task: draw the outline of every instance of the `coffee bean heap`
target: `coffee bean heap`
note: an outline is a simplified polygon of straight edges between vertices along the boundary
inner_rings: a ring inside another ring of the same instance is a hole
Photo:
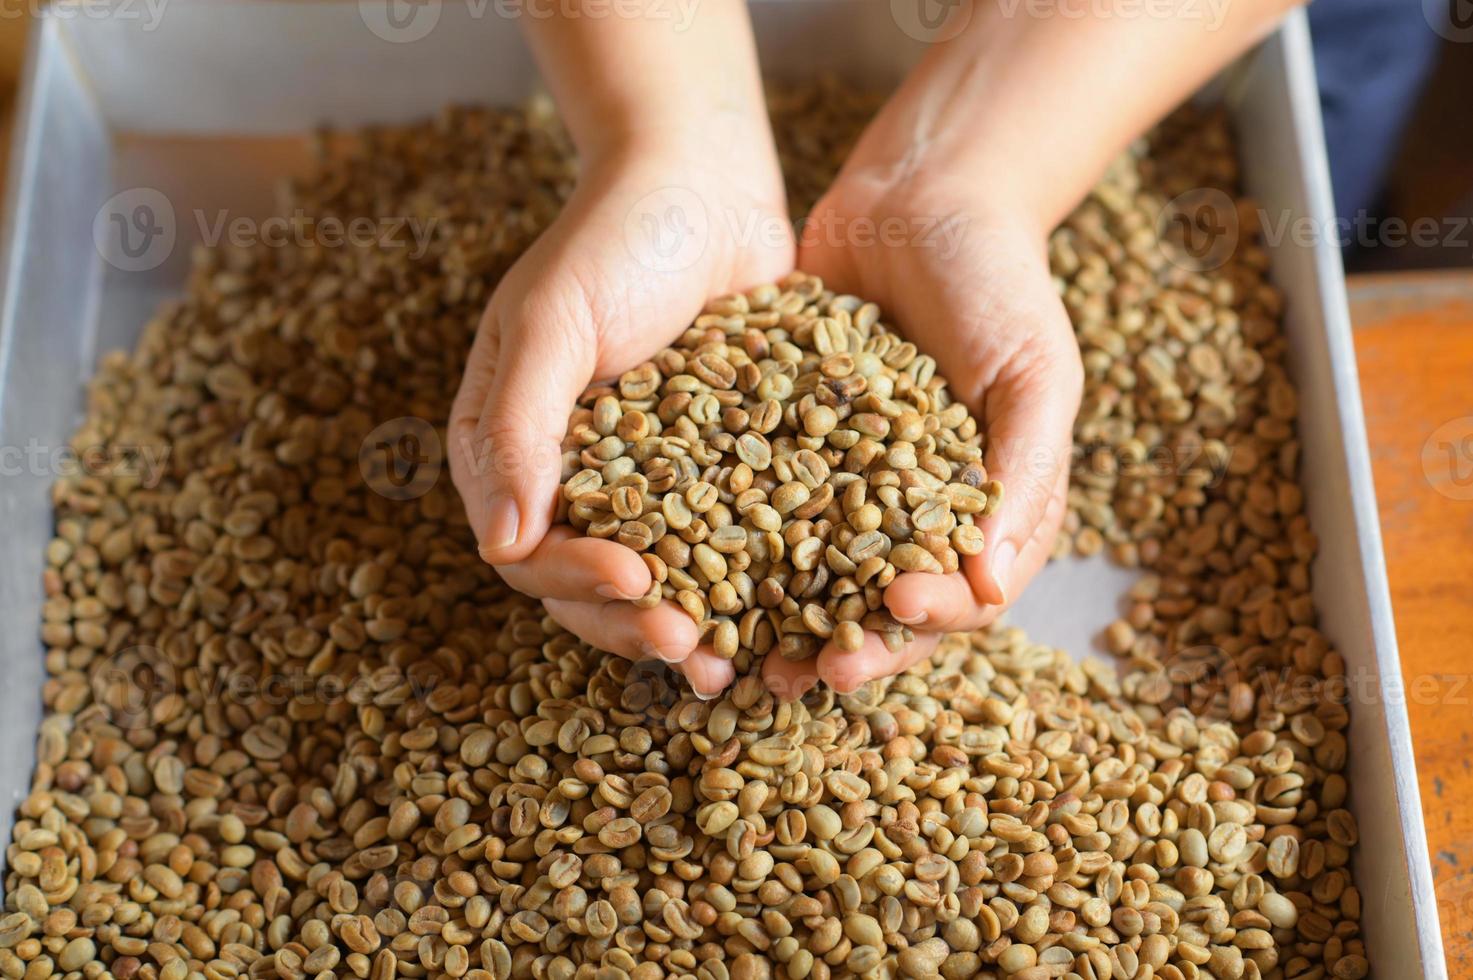
[[[818,278],[795,272],[780,283],[716,299],[674,345],[619,378],[616,386],[591,386],[569,424],[564,492],[571,524],[590,535],[615,540],[641,553],[655,581],[643,604],[672,598],[697,621],[718,654],[751,671],[769,651],[794,660],[813,656],[830,638],[844,650],[858,650],[863,629],[876,630],[896,651],[913,637],[883,609],[882,593],[899,572],[954,573],[962,556],[979,554],[984,538],[976,523],[999,504],[1003,487],[986,473],[979,427],[962,403],[952,401],[933,360],[886,326],[876,305],[826,290]]]
[[[1148,478],[1165,503],[1131,608],[1153,611],[1137,637],[1116,636],[1127,670],[1038,646],[1014,628],[946,638],[934,659],[842,698],[824,688],[782,704],[746,673],[719,700],[700,702],[675,675],[585,646],[483,564],[445,472],[385,483],[378,461],[406,424],[432,463],[476,321],[497,278],[555,214],[575,174],[565,137],[543,112],[452,111],[425,125],[364,133],[293,188],[285,210],[315,216],[434,219],[423,255],[389,239],[369,248],[306,244],[201,251],[185,294],[148,325],[134,353],[107,355],[92,386],[75,449],[156,449],[160,474],[114,465],[60,478],[53,491],[56,531],[46,550],[41,635],[48,670],[34,776],[6,850],[0,974],[13,980],[304,980],[309,977],[597,980],[805,980],[809,978],[1359,980],[1368,970],[1350,861],[1359,831],[1347,807],[1344,665],[1298,601],[1284,626],[1274,609],[1307,585],[1313,544],[1299,517],[1288,402],[1253,382],[1232,387],[1238,425],[1223,441],[1272,450],[1272,482],[1210,482],[1172,468]],[[1071,310],[1104,288],[1122,323],[1165,316],[1170,354],[1182,327],[1158,293],[1112,284],[1081,242],[1111,257],[1111,227],[1149,237],[1155,224],[1124,216],[1118,226],[1076,222]],[[1232,310],[1272,291],[1245,258],[1227,294],[1202,275],[1218,323],[1203,342],[1258,349],[1275,387],[1282,341],[1272,317],[1232,333]],[[813,167],[796,186],[823,187],[851,130],[824,128],[820,99],[790,98],[806,116],[778,119],[778,133],[802,132],[783,160]],[[1221,133],[1188,117],[1175,125],[1176,154],[1223,158]],[[781,286],[836,323],[863,308],[797,279]],[[1095,200],[1122,201],[1121,186],[1154,188],[1149,156],[1124,161]],[[1151,410],[1159,379],[1094,409],[1090,422]],[[1125,512],[1135,473],[1089,502]],[[735,318],[733,297],[709,315]]]

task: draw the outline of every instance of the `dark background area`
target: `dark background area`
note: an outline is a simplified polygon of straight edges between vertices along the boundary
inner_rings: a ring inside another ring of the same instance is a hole
[[[1369,244],[1353,243],[1345,249],[1346,271],[1357,272],[1473,267],[1473,4],[1468,0],[1451,0],[1439,11],[1444,19],[1438,24],[1438,0],[1394,0],[1423,19],[1416,29],[1431,33],[1420,47],[1414,37],[1398,42],[1398,49],[1362,53],[1366,74],[1390,74],[1389,86],[1399,77],[1422,75],[1425,80],[1413,85],[1399,126],[1392,129],[1390,161],[1379,187],[1367,200],[1367,223]],[[1330,153],[1338,191],[1345,157],[1355,154],[1357,139],[1368,134],[1351,120],[1340,140],[1342,154]],[[1436,221],[1436,243],[1401,241],[1394,230],[1399,226],[1408,228],[1420,218],[1426,230]],[[1359,0],[1315,0],[1310,9],[1313,21],[1323,20],[1328,8],[1356,8]],[[1358,101],[1373,103],[1378,93],[1373,87]],[[1316,52],[1324,76],[1325,52]],[[1327,106],[1327,129],[1332,127],[1333,111]],[[1352,119],[1364,119],[1363,111],[1345,114]],[[1347,202],[1338,205],[1345,218]],[[1385,65],[1375,63],[1381,58],[1389,59]]]
[[[1429,216],[1443,219],[1450,235],[1473,243],[1473,227],[1466,228],[1462,236],[1453,235],[1455,225],[1473,221],[1473,44],[1447,41],[1440,44],[1438,62],[1413,114],[1392,167],[1381,204],[1384,213],[1406,217]],[[1354,249],[1346,256],[1356,270],[1465,267],[1473,266],[1473,245],[1446,244],[1431,248],[1422,247]]]

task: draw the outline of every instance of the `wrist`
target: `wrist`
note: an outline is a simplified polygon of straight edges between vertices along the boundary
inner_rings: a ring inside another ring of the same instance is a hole
[[[837,180],[830,198],[843,213],[923,219],[927,221],[974,224],[1008,234],[1016,241],[1026,241],[1043,250],[1050,234],[1068,210],[1047,192],[1047,188],[1031,181],[1026,167],[1004,165],[984,156],[965,153],[904,152],[891,155],[879,154],[849,161]]]
[[[528,36],[551,93],[581,158],[587,163],[708,147],[735,152],[750,144],[771,146],[765,102],[748,12],[743,0],[715,0],[692,7],[675,21],[650,7],[643,16],[596,16],[582,10],[585,0],[572,0],[555,16],[527,20]]]
[[[779,161],[764,117],[759,126],[732,124],[725,127],[681,125],[663,126],[644,124],[636,128],[609,132],[606,137],[580,155],[580,184],[595,188],[621,187],[641,193],[675,186],[699,194],[708,206],[744,201],[785,212],[785,192]]]
[[[667,120],[651,115],[635,120],[611,122],[594,133],[586,135],[577,142],[579,161],[584,168],[607,167],[631,168],[664,162],[667,168],[697,164],[715,169],[730,161],[732,167],[760,165],[777,166],[776,152],[765,116],[756,118],[734,112],[719,112],[706,119],[675,118]]]
[[[1042,242],[1073,206],[1066,190],[1032,159],[1028,147],[1019,145],[1005,133],[980,123],[961,132],[947,131],[920,135],[909,121],[916,107],[905,104],[903,91],[876,119],[838,176],[847,193],[869,201],[869,210],[914,214],[938,214],[948,209],[978,210],[998,217]],[[988,109],[978,105],[977,113],[984,116]]]
[[[1106,111],[1089,120],[1074,114],[1042,111],[1047,92],[1028,78],[1034,62],[1044,62],[1057,72],[1061,47],[1078,42],[1072,26],[1004,16],[989,4],[954,39],[932,46],[866,130],[849,163],[869,181],[887,183],[898,197],[926,197],[941,187],[948,196],[978,197],[1013,216],[1043,238],[1064,218],[1097,178],[1095,143],[1112,143],[1117,122]]]

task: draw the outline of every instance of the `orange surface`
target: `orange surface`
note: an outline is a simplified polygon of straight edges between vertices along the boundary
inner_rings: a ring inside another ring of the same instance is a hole
[[[4,177],[8,165],[15,96],[22,67],[30,18],[27,4],[0,6],[0,141],[0,189],[4,188]]]
[[[1473,488],[1473,275],[1461,272],[1352,278],[1350,288],[1355,336],[1386,558],[1430,851],[1450,977],[1473,977],[1473,730]]]

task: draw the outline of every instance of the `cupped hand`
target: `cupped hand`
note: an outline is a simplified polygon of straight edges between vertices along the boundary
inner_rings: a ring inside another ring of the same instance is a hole
[[[808,217],[799,236],[799,268],[822,277],[828,287],[874,299],[904,334],[935,359],[954,396],[967,403],[985,431],[987,475],[1003,483],[1002,504],[981,525],[986,543],[981,553],[964,559],[955,574],[903,573],[887,589],[884,600],[893,617],[913,630],[915,639],[898,652],[889,650],[878,635],[867,632],[860,650],[850,653],[829,642],[814,660],[795,663],[769,656],[763,669],[770,688],[796,694],[818,677],[844,693],[867,681],[899,672],[931,654],[944,633],[977,629],[993,621],[1046,562],[1065,512],[1073,425],[1081,394],[1082,370],[1076,341],[1047,264],[1047,227],[999,201],[984,182],[964,176],[914,172],[897,181],[890,172],[848,168]]]
[[[656,657],[682,670],[698,693],[712,696],[732,682],[732,665],[699,644],[700,630],[684,611],[668,600],[645,610],[625,601],[645,595],[653,581],[640,555],[615,542],[579,536],[567,525],[553,526],[561,472],[560,445],[577,398],[593,380],[611,378],[646,361],[681,335],[711,297],[777,279],[793,266],[793,246],[781,179],[770,144],[747,155],[735,146],[663,146],[589,162],[563,212],[499,283],[482,319],[451,414],[449,429],[451,471],[482,554],[515,589],[543,599],[548,612],[567,629],[597,647],[633,659]]]

